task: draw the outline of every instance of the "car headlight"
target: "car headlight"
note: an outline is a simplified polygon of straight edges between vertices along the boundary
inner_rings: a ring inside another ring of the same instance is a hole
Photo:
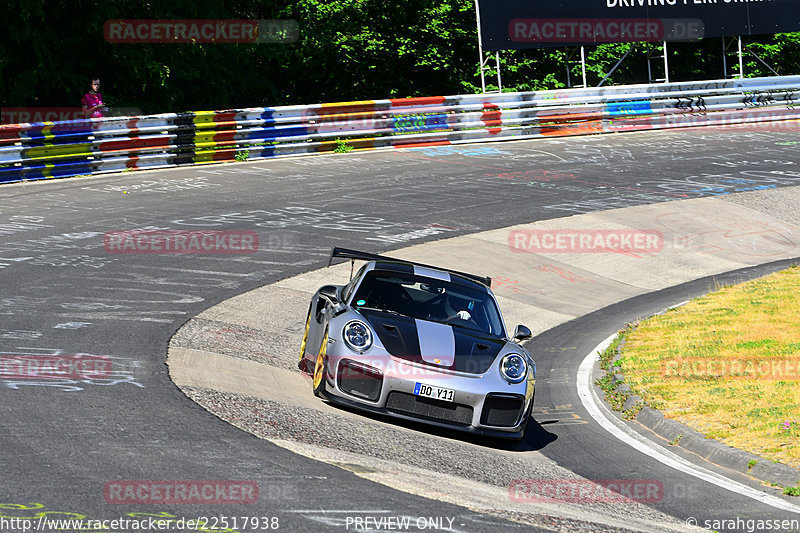
[[[503,357],[500,363],[500,371],[504,378],[510,383],[514,384],[522,382],[526,378],[527,370],[527,361],[521,354],[512,353]]]
[[[373,340],[370,328],[364,322],[357,320],[352,320],[345,325],[343,329],[343,338],[347,346],[352,350],[356,352],[361,353],[369,349],[372,345]]]

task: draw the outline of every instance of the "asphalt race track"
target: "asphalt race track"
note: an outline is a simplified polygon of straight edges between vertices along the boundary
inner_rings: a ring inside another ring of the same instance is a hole
[[[95,378],[78,375],[57,379],[32,379],[5,363],[0,374],[2,485],[0,489],[0,531],[22,531],[20,520],[87,519],[208,517],[207,526],[223,527],[218,517],[259,517],[258,527],[229,524],[231,530],[343,531],[357,529],[355,518],[404,516],[460,531],[535,530],[497,517],[388,488],[347,470],[300,456],[224,423],[191,401],[170,381],[165,363],[169,338],[191,317],[229,297],[324,265],[332,245],[379,251],[538,220],[659,202],[799,185],[797,135],[793,130],[731,128],[434,147],[403,151],[359,153],[146,172],[0,187],[0,359],[96,358],[109,362],[111,372]],[[582,476],[595,479],[631,477],[670,479],[675,474],[628,450],[592,425],[559,426],[557,434],[539,417],[526,441],[539,453]],[[251,231],[258,235],[258,252],[251,254],[123,254],[103,242],[107,233],[132,230]],[[675,293],[666,292],[587,316],[572,331],[551,331],[533,341],[533,349],[558,344],[575,348],[576,357],[561,365],[571,372],[614,323],[682,300],[685,292],[707,290],[707,281]],[[140,480],[166,484],[190,480],[259,488],[255,503],[231,503],[225,490],[202,503],[156,501],[153,493],[120,503],[112,489]],[[677,517],[714,508],[720,514],[783,518],[790,514],[765,508],[726,491],[706,488],[655,504],[654,509]],[[539,386],[536,400],[546,406],[559,387]],[[542,528],[580,529],[580,524],[539,522]],[[380,528],[362,521],[360,530]],[[569,338],[576,331],[594,333]],[[545,355],[539,364],[554,364]]]

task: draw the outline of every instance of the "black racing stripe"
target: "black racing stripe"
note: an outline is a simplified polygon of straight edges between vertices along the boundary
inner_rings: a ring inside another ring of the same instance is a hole
[[[505,344],[505,340],[480,335],[463,328],[453,327],[455,338],[455,360],[451,369],[458,371],[475,374],[483,374],[488,370]]]
[[[378,261],[375,265],[375,270],[381,270],[395,272],[405,273],[410,275],[414,275],[414,268],[412,264],[390,262]]]
[[[412,362],[426,365],[436,368],[443,367],[422,360],[416,324],[414,319],[366,309],[360,309],[360,313],[367,319],[386,350],[392,355]],[[474,374],[483,374],[490,368],[505,343],[503,339],[483,335],[477,332],[462,328],[452,327],[455,339],[455,355],[454,364],[447,369]]]
[[[391,355],[416,361],[420,359],[420,348],[416,324],[414,319],[371,310],[361,309],[360,313],[367,318],[384,347]]]

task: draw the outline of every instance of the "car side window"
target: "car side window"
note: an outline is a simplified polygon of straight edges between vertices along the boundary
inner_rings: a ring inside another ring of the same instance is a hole
[[[358,271],[348,283],[344,288],[342,292],[342,298],[346,303],[349,299],[353,290],[358,282],[362,277],[367,265],[365,263]]]

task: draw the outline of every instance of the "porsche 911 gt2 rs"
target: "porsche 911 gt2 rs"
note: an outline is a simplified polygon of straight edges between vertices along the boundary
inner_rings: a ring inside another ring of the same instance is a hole
[[[532,355],[518,343],[531,337],[530,329],[518,325],[512,338],[508,336],[489,278],[348,249],[334,248],[330,257],[367,261],[346,285],[324,285],[312,296],[299,357],[299,369],[312,375],[313,393],[331,402],[386,415],[493,437],[522,439],[531,413],[535,387],[535,365]]]

